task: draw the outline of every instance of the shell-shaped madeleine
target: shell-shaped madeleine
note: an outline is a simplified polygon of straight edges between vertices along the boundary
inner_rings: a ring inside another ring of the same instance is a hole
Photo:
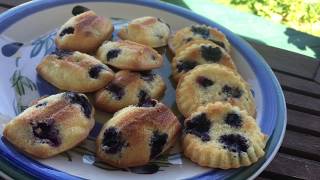
[[[67,92],[49,96],[38,101],[10,121],[4,128],[3,136],[11,143],[20,150],[25,152],[35,157],[44,158],[48,158],[72,148],[78,144],[86,138],[93,127],[95,122],[93,117],[94,113],[94,109],[85,95],[72,92]]]
[[[147,164],[152,159],[160,155],[174,144],[180,131],[181,126],[177,118],[169,108],[153,99],[148,99],[137,106],[129,106],[119,111],[108,121],[104,125],[96,141],[97,153],[96,153],[99,160],[103,161],[117,167],[133,167]]]
[[[114,75],[111,69],[92,56],[76,51],[75,52],[59,50],[58,50],[46,56],[37,67],[36,69],[38,73],[44,79],[58,88],[63,90],[79,92],[92,92],[102,88],[109,82],[113,79]]]
[[[91,52],[95,52],[102,43],[106,40],[111,38],[114,28],[110,19],[100,16],[96,15],[93,11],[87,11],[70,18],[66,23],[62,25],[60,29],[58,30],[55,42],[58,48],[60,49],[84,52],[87,53]]]
[[[163,59],[161,55],[155,50],[150,47],[130,41],[125,41],[119,40],[121,41],[112,42],[110,41],[103,44],[99,49],[97,53],[97,58],[106,64],[110,65],[119,69],[138,71],[149,70],[159,68],[163,65]]]
[[[156,48],[157,47],[161,47],[167,45],[168,40],[170,33],[170,29],[169,25],[165,23],[162,19],[154,17],[149,16],[137,18],[128,23],[128,26],[121,28],[118,34],[120,38],[124,40],[128,40],[143,44],[152,47]]]

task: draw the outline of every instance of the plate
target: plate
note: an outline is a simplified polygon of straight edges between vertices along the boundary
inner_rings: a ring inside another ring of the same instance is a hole
[[[138,17],[150,15],[162,18],[175,30],[194,24],[205,24],[215,27],[224,32],[232,45],[231,54],[240,73],[251,86],[257,106],[257,121],[263,132],[269,136],[269,140],[265,149],[266,153],[259,161],[250,166],[237,169],[226,170],[201,168],[182,156],[181,151],[178,146],[146,166],[127,169],[117,169],[96,161],[92,150],[94,139],[103,123],[112,115],[98,113],[96,119],[97,123],[87,140],[79,146],[67,152],[50,159],[42,160],[32,158],[18,151],[2,137],[0,141],[0,157],[6,164],[6,169],[15,169],[15,173],[9,174],[15,177],[22,173],[28,177],[34,177],[42,179],[76,179],[80,178],[89,179],[127,179],[183,179],[187,178],[204,179],[222,179],[231,178],[244,179],[256,177],[271,161],[277,152],[283,139],[286,125],[286,110],[284,98],[281,88],[273,72],[263,59],[250,45],[227,29],[208,19],[185,9],[164,3],[139,0],[135,1],[119,0],[104,1],[100,0],[70,0],[42,1],[38,0],[27,3],[9,10],[0,16],[0,76],[0,133],[2,134],[3,125],[27,107],[32,99],[43,95],[55,93],[59,91],[36,75],[35,68],[43,56],[51,52],[54,48],[54,38],[57,28],[72,16],[71,11],[74,6],[81,5],[94,10],[97,14],[112,18],[116,29],[124,25],[128,20]],[[174,100],[175,94],[170,78],[170,71],[167,50],[164,48],[159,50],[166,59],[164,67],[156,71],[166,79],[167,89],[162,101],[174,110],[176,109]]]

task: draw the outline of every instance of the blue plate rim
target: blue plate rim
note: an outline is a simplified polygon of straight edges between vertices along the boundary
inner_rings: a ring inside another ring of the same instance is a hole
[[[287,120],[286,106],[284,96],[279,83],[271,69],[260,54],[255,51],[249,44],[233,33],[229,30],[218,24],[204,17],[186,9],[166,3],[157,1],[139,0],[132,1],[128,0],[70,0],[66,1],[62,0],[48,1],[35,0],[13,8],[5,12],[0,15],[0,33],[1,33],[13,24],[23,18],[39,11],[62,5],[75,3],[92,2],[109,2],[135,4],[163,10],[181,16],[199,23],[205,24],[216,27],[220,30],[225,33],[231,43],[245,58],[251,67],[256,67],[252,69],[257,76],[261,87],[268,90],[268,95],[265,90],[262,97],[264,104],[272,104],[273,108],[271,110],[268,105],[267,108],[263,110],[262,114],[274,117],[277,121],[276,126],[267,146],[266,157],[252,166],[244,168],[242,172],[237,173],[237,177],[249,178],[252,179],[262,172],[275,156],[279,149],[284,137]],[[23,155],[19,155],[19,157],[14,157],[18,155],[8,151],[8,147],[1,141],[0,146],[0,158],[9,161],[8,163],[20,169],[28,174],[43,178],[77,179],[80,178],[41,164]],[[191,178],[204,179],[208,178],[212,175],[212,171],[196,176]],[[33,164],[34,166],[28,168],[28,163],[22,162],[20,158]]]

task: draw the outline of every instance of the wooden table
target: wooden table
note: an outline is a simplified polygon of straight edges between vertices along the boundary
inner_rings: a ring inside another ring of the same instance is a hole
[[[279,80],[285,95],[288,112],[288,121],[285,138],[279,151],[275,158],[267,168],[257,179],[320,179],[320,61],[301,55],[284,50],[264,45],[258,44],[249,40],[248,41],[265,59],[271,67]],[[29,0],[0,0],[0,13]]]

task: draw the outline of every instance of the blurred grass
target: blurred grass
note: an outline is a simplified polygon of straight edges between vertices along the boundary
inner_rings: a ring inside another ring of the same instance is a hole
[[[291,28],[316,36],[320,37],[320,0],[210,0],[213,2],[225,5],[236,9],[240,11],[254,14],[268,19],[274,22],[283,24]]]
[[[235,5],[230,2],[233,0],[211,0],[214,2],[228,6],[234,8],[243,12],[246,12],[251,13],[251,11],[247,5],[239,4],[240,5]]]

